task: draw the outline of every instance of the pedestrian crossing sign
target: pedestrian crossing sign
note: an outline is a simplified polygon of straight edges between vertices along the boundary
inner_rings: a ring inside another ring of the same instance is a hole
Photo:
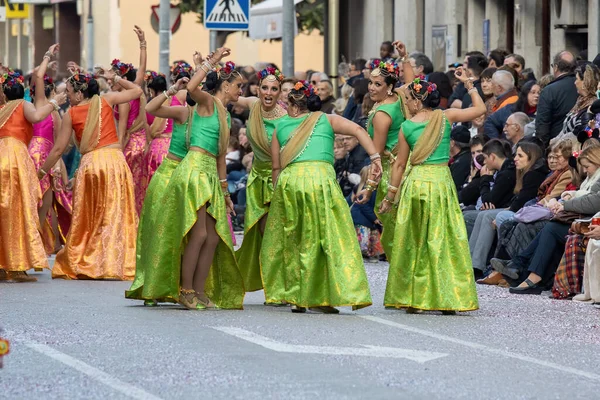
[[[210,30],[233,31],[243,31],[249,29],[249,16],[251,0],[205,0],[204,15],[204,27]]]

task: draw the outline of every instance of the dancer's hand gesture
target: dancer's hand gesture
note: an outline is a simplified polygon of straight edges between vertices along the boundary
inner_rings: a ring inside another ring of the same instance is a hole
[[[230,196],[226,196],[225,199],[226,206],[227,212],[230,215],[235,216],[236,214],[234,209],[234,205],[232,201]]]
[[[365,204],[370,200],[372,193],[373,192],[364,188],[359,192],[357,193],[355,199],[355,203],[360,204]]]
[[[55,57],[58,54],[59,50],[59,44],[57,43],[58,44],[54,44],[48,48],[48,53],[50,53],[51,57]]]
[[[402,41],[398,40],[393,42],[393,45],[397,52],[399,56],[399,58],[404,58],[406,55],[407,57],[407,50],[405,45]]]
[[[213,64],[219,63],[222,59],[227,57],[231,54],[231,50],[230,49],[225,47],[220,47],[222,48],[217,49],[211,58]]]
[[[392,208],[393,204],[392,202],[385,200],[383,201],[382,201],[379,209],[379,213],[382,214],[388,213]]]
[[[144,31],[139,27],[140,26],[134,25],[134,31],[138,37],[139,42],[141,43],[145,42],[145,35]]]
[[[371,179],[375,181],[378,181],[382,175],[382,167],[381,160],[382,159],[378,158],[373,161],[372,161],[370,169]]]
[[[174,85],[177,90],[178,91],[185,90],[188,82],[189,82],[189,78],[185,77],[181,78],[180,78]]]
[[[460,82],[464,83],[470,80],[472,78],[470,78],[468,70],[463,69],[463,68],[464,67],[460,66],[456,68],[454,75]]]
[[[66,103],[67,97],[66,92],[62,92],[62,93],[55,94],[52,99],[56,101],[59,106],[61,106]]]

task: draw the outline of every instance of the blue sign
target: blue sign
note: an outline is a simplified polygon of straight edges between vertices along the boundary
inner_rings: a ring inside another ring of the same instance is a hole
[[[490,21],[491,20],[487,19],[483,21],[483,49],[484,49],[483,53],[487,56],[490,50]]]
[[[205,0],[204,27],[210,30],[231,31],[244,31],[249,29],[249,24],[250,0]]]

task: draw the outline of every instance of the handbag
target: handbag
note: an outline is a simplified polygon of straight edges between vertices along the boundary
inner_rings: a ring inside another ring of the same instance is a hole
[[[570,232],[572,232],[572,234],[583,235],[589,232],[590,228],[591,220],[582,220],[578,219],[578,220],[573,221],[571,225]]]
[[[575,220],[580,219],[582,218],[582,214],[569,211],[564,211],[564,210],[560,212],[556,214],[555,214],[552,220],[561,223],[568,224],[572,224]]]
[[[534,205],[521,208],[514,216],[514,220],[521,223],[529,223],[544,220],[548,220],[552,218],[553,214],[549,209],[543,206],[539,205]]]

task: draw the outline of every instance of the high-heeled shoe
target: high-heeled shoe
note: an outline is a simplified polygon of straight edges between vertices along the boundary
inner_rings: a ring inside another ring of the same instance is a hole
[[[204,308],[201,309],[215,310],[219,308],[206,296],[206,294],[195,292],[195,295],[198,301],[198,304]]]

